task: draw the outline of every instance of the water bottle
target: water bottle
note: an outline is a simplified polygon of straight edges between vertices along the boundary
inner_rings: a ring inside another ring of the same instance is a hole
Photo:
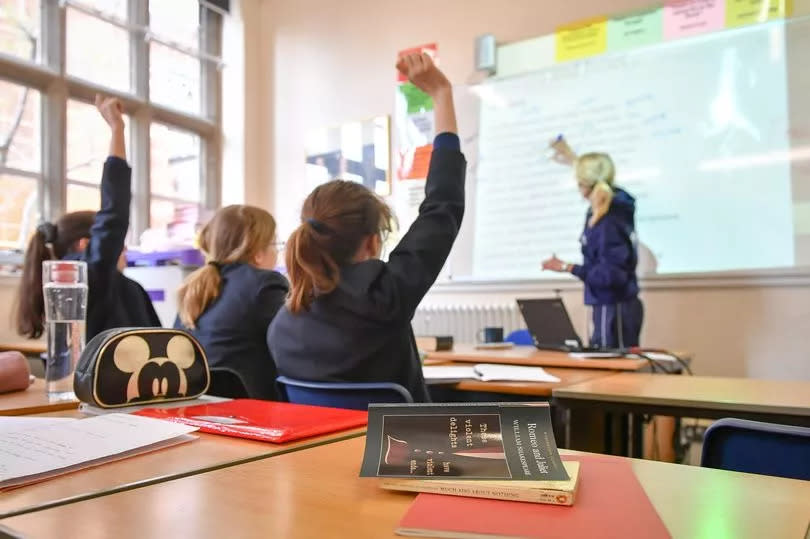
[[[47,356],[45,373],[46,391],[51,401],[71,399],[76,399],[73,390],[73,377],[76,365],[85,344],[85,334],[88,288],[87,283],[87,266],[85,262],[71,261],[44,261],[43,266],[43,290],[47,344]]]

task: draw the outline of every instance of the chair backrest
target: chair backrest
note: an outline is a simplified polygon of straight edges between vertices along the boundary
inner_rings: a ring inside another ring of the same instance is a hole
[[[708,428],[704,437],[701,465],[705,467],[797,479],[810,480],[810,428],[767,423],[729,418],[716,421]]]
[[[210,382],[207,394],[227,398],[250,398],[247,388],[241,378],[235,371],[225,368],[210,368]]]
[[[281,376],[276,380],[280,395],[287,401],[292,403],[349,409],[366,410],[371,403],[412,403],[413,399],[410,393],[403,386],[393,383],[334,383],[303,381]]]
[[[505,339],[505,342],[509,342],[515,345],[519,346],[524,345],[529,346],[534,344],[533,339],[528,329],[520,329],[511,332]]]

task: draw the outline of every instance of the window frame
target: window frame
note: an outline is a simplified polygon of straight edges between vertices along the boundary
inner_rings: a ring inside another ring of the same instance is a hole
[[[92,104],[96,93],[101,93],[119,98],[128,116],[128,159],[133,171],[133,201],[129,235],[135,242],[150,225],[150,202],[153,197],[150,187],[150,126],[154,122],[195,134],[200,138],[201,149],[200,168],[200,205],[203,210],[215,210],[220,204],[221,171],[222,107],[222,30],[225,13],[200,0],[200,32],[199,49],[195,51],[154,35],[149,30],[149,0],[128,0],[126,22],[114,17],[108,18],[81,4],[80,0],[40,0],[40,59],[37,63],[0,52],[0,78],[11,83],[29,87],[40,92],[41,173],[37,176],[39,220],[54,220],[65,212],[67,183],[84,184],[67,178],[67,129],[66,120],[68,101],[74,100]],[[66,73],[66,9],[77,9],[112,24],[126,26],[129,36],[130,92],[120,92]],[[200,96],[201,108],[198,114],[187,113],[151,101],[149,95],[149,40],[153,40],[200,60],[201,78]],[[14,169],[5,169],[0,172],[17,173]],[[155,199],[167,198],[155,195]]]

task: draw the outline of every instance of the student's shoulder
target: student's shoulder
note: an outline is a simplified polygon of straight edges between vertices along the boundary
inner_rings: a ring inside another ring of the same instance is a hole
[[[289,285],[287,280],[283,275],[276,271],[257,268],[249,264],[238,264],[226,269],[225,274],[226,278],[231,279],[245,285],[255,288],[277,288],[288,289]]]

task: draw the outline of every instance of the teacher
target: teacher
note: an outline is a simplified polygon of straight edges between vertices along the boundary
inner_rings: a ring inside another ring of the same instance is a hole
[[[604,153],[588,153],[577,157],[561,136],[552,142],[555,161],[573,166],[580,193],[591,203],[586,215],[584,230],[580,239],[583,258],[583,264],[568,264],[554,255],[542,263],[543,270],[571,273],[584,282],[585,304],[592,306],[593,331],[591,341],[592,346],[612,349],[638,346],[643,317],[643,306],[638,296],[639,290],[636,274],[638,260],[634,219],[635,200],[629,193],[614,185],[615,168],[611,157]]]

